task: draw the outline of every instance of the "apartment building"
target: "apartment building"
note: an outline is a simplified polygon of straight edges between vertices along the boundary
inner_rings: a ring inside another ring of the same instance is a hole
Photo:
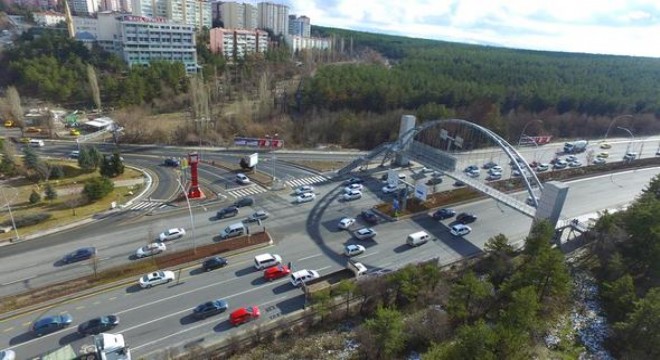
[[[76,15],[83,16],[90,16],[96,14],[99,8],[99,2],[96,0],[68,0],[70,7],[72,13]]]
[[[290,47],[294,53],[301,50],[309,49],[326,50],[330,50],[332,46],[331,40],[327,38],[323,38],[305,37],[297,35],[290,35],[285,37],[285,41]]]
[[[269,29],[276,35],[287,35],[289,30],[289,7],[285,5],[271,3],[269,2],[262,2],[257,4],[258,12],[258,27],[262,29]]]
[[[305,37],[310,37],[311,33],[311,23],[309,17],[305,16],[296,17],[296,15],[289,15],[289,26],[288,35],[295,35]]]
[[[245,3],[220,1],[213,3],[213,18],[222,21],[224,29],[256,29],[258,26],[258,10],[256,6]]]
[[[98,21],[96,18],[90,17],[73,16],[72,19],[75,35],[76,40],[80,41],[91,47],[92,44],[97,41],[98,35]]]
[[[99,10],[102,11],[109,11],[118,12],[122,11],[121,3],[120,0],[99,0]]]
[[[203,27],[212,28],[212,18],[211,3],[205,0],[133,0],[132,13],[133,15],[145,17],[161,17],[182,24],[193,25],[197,30]]]
[[[210,30],[210,40],[209,49],[215,54],[220,54],[229,59],[237,59],[242,58],[247,54],[256,52],[263,53],[268,50],[269,36],[267,31],[258,30],[214,28]]]
[[[48,26],[46,27],[54,26],[60,23],[65,21],[66,19],[64,14],[58,13],[51,11],[47,11],[43,12],[36,12],[32,14],[36,23],[42,26]]]

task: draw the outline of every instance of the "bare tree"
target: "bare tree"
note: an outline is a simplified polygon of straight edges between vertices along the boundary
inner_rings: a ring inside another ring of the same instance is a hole
[[[97,109],[101,110],[101,105],[100,90],[96,73],[95,68],[91,64],[87,64],[87,74],[90,87],[92,94],[93,100]]]
[[[6,97],[10,110],[11,117],[14,120],[15,126],[21,128],[21,137],[25,136],[24,135],[24,130],[25,126],[24,121],[24,112],[22,107],[21,102],[20,96],[18,90],[13,86],[7,87]]]
[[[54,131],[55,125],[55,115],[52,110],[48,110],[46,116],[45,120],[46,122],[46,127],[48,134],[49,138],[53,138]]]

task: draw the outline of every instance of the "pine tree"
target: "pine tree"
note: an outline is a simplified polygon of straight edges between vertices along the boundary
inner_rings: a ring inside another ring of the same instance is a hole
[[[29,198],[29,203],[31,204],[35,204],[41,201],[41,195],[37,192],[33,190],[30,195]]]
[[[45,197],[47,200],[52,201],[56,199],[58,195],[56,190],[54,188],[50,183],[47,183],[45,187]]]

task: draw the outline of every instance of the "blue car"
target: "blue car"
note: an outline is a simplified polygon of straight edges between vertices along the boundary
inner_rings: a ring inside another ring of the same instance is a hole
[[[89,259],[96,255],[96,247],[84,247],[86,248],[81,248],[71,253],[66,255],[63,259],[63,263],[71,263]]]
[[[85,335],[91,335],[98,334],[104,332],[113,328],[119,324],[119,318],[115,315],[109,315],[96,318],[83,323],[78,326],[78,333]]]
[[[228,308],[228,303],[224,300],[212,300],[214,301],[209,301],[199,305],[193,311],[193,315],[195,318],[202,319],[207,317],[225,312]]]
[[[440,220],[446,219],[455,216],[456,212],[454,210],[447,208],[443,208],[438,210],[432,214],[433,219]]]
[[[33,323],[31,329],[34,334],[39,337],[67,327],[72,323],[72,319],[71,315],[65,313],[61,315],[53,315],[44,317],[39,319]]]

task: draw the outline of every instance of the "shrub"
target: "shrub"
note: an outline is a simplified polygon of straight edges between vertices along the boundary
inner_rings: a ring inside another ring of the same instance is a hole
[[[104,197],[110,193],[114,190],[114,183],[109,179],[105,177],[97,177],[88,181],[84,186],[82,193],[91,201],[95,201],[100,199]]]
[[[35,225],[42,222],[47,220],[52,217],[52,214],[46,213],[40,213],[36,214],[33,214],[20,216],[13,218],[17,228],[25,227]],[[13,226],[10,218],[2,223],[2,226]]]
[[[29,203],[32,204],[36,204],[41,201],[41,195],[37,192],[33,190],[30,195],[29,198]]]

